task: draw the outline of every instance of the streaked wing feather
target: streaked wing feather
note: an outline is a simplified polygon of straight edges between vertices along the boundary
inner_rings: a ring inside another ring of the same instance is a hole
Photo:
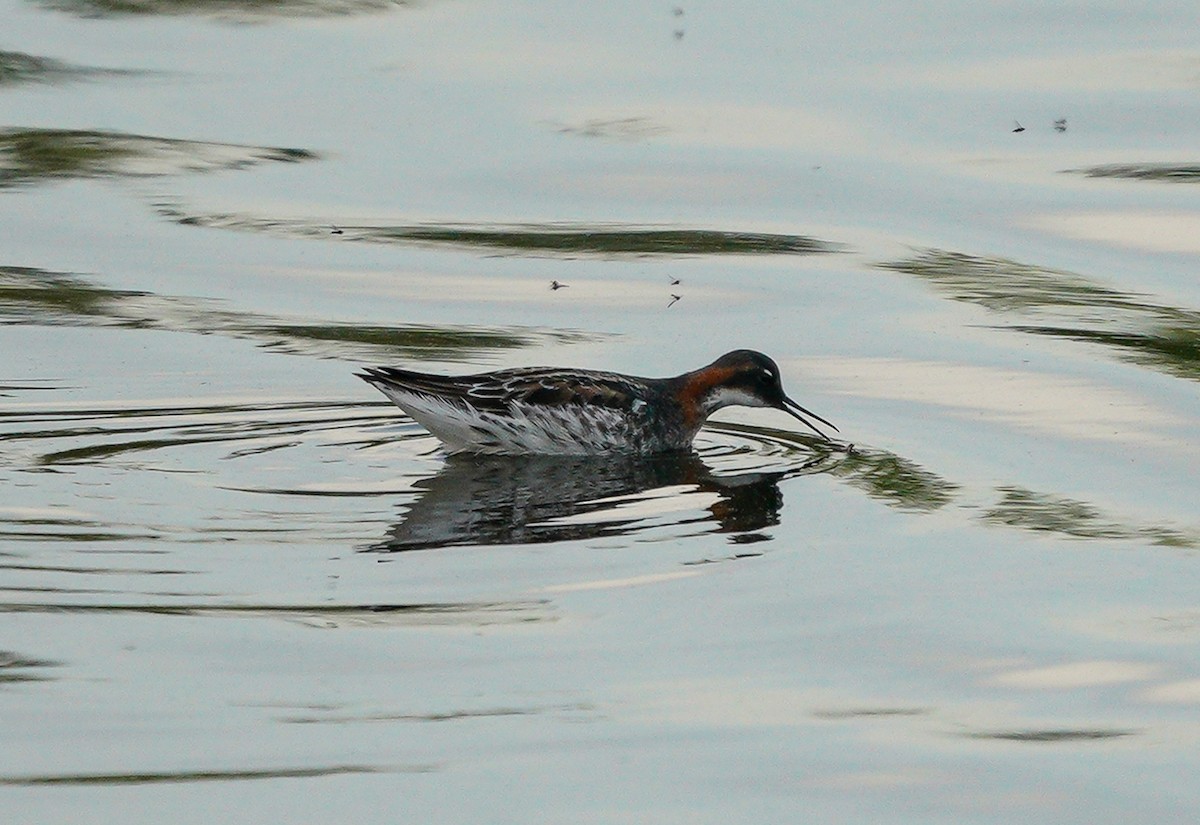
[[[504,412],[514,404],[547,407],[560,407],[572,404],[597,406],[618,410],[630,410],[639,396],[629,379],[617,374],[532,367],[461,376],[443,376],[410,371],[394,367],[370,367],[360,374],[365,380],[378,385],[397,387],[411,392],[457,401],[483,411]]]

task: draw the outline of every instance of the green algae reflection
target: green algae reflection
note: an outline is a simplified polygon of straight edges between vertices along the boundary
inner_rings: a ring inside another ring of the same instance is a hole
[[[1065,728],[1063,729],[1024,729],[970,732],[961,735],[972,739],[1008,741],[1026,743],[1053,743],[1107,740],[1137,735],[1140,731],[1132,729],[1102,728]]]
[[[432,224],[356,225],[330,220],[275,219],[236,213],[193,213],[176,204],[162,203],[155,205],[160,215],[182,225],[263,233],[287,237],[480,249],[491,253],[561,257],[630,257],[740,255],[795,255],[840,252],[838,244],[802,235],[608,223]]]
[[[0,87],[28,83],[53,83],[104,76],[139,74],[135,72],[92,68],[74,65],[50,58],[11,51],[0,50]]]
[[[792,235],[681,228],[677,229],[630,226],[582,226],[533,224],[510,227],[448,226],[405,226],[376,228],[372,234],[376,240],[482,247],[518,252],[530,252],[556,255],[589,254],[633,255],[804,254],[832,251],[831,245],[815,239]]]
[[[1099,344],[1119,354],[1122,358],[1176,377],[1200,381],[1200,311],[1161,304],[1145,296],[1112,289],[1074,273],[1026,264],[1005,258],[987,257],[931,249],[905,260],[882,263],[882,268],[917,276],[945,296],[955,300],[978,304],[992,311],[1022,319],[1013,329],[1028,333]]]
[[[465,361],[490,351],[527,347],[551,341],[572,342],[595,337],[581,332],[524,327],[440,326],[418,324],[370,325],[322,321],[302,322],[259,314],[224,310],[216,302],[193,298],[156,295],[150,292],[108,289],[75,275],[30,268],[0,266],[0,323],[40,325],[107,326],[223,335],[248,340],[275,351],[347,360],[366,360],[395,357]]]
[[[61,662],[24,656],[14,652],[0,649],[0,686],[9,683],[48,681],[51,677],[40,671],[44,669],[60,666]]]
[[[885,450],[856,447],[830,469],[829,473],[872,497],[902,511],[929,512],[939,509],[951,502],[959,486],[910,460]]]
[[[0,189],[59,179],[122,177],[138,177],[243,168],[265,162],[298,162],[316,159],[316,154],[302,149],[240,145],[182,140],[106,131],[18,128],[0,129]]]
[[[1105,514],[1100,508],[1086,502],[1050,493],[1041,493],[1015,486],[998,488],[1002,498],[982,515],[983,520],[988,523],[1083,539],[1119,539],[1149,541],[1153,545],[1176,547],[1200,547],[1200,531],[1190,531],[1158,525],[1139,523]]]
[[[1107,164],[1078,169],[1066,170],[1070,173],[1082,174],[1088,177],[1126,179],[1173,183],[1200,183],[1200,163],[1139,163],[1137,164]]]

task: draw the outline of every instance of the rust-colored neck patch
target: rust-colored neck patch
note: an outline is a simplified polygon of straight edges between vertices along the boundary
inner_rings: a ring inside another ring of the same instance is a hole
[[[708,415],[704,408],[703,399],[714,387],[726,383],[736,374],[737,370],[727,367],[709,366],[685,375],[678,394],[678,399],[681,405],[685,427],[692,432],[698,430]]]

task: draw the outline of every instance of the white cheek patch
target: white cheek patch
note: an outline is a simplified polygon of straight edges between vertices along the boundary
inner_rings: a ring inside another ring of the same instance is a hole
[[[737,405],[752,407],[764,407],[769,406],[763,400],[752,394],[741,389],[722,386],[714,389],[705,399],[705,407],[711,412],[726,406]]]

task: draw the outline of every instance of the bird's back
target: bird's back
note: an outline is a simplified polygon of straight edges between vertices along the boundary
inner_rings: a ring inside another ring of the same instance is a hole
[[[689,447],[693,433],[682,432],[681,417],[673,407],[664,379],[640,379],[614,373],[534,367],[463,376],[442,376],[391,368],[368,368],[362,375],[419,423],[426,427],[452,450],[491,453],[537,453],[588,454],[610,452],[657,452]]]

